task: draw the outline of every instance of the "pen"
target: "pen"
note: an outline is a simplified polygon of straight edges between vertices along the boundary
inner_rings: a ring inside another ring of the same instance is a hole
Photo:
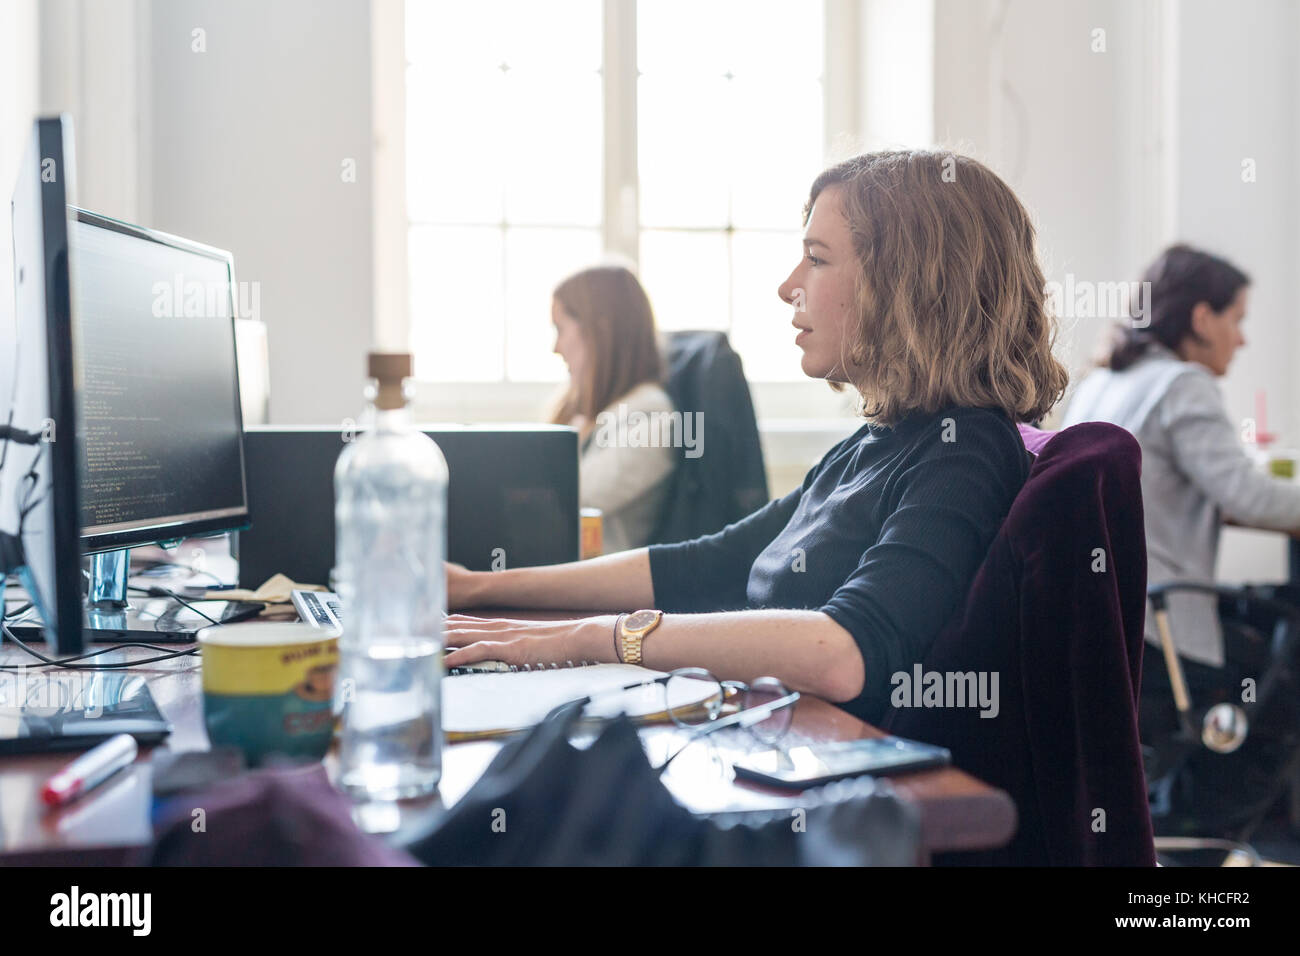
[[[71,762],[48,780],[42,789],[42,799],[47,805],[56,806],[63,805],[97,786],[121,769],[131,764],[136,758],[138,751],[135,739],[129,734],[122,733],[110,738]]]

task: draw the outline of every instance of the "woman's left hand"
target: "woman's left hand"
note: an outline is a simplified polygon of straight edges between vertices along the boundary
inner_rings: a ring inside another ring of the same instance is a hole
[[[617,662],[614,639],[615,615],[605,615],[571,620],[537,621],[477,617],[453,613],[444,620],[444,634],[447,651],[443,661],[446,668],[462,667],[483,661],[497,661],[521,667],[554,664],[561,667],[582,662]]]

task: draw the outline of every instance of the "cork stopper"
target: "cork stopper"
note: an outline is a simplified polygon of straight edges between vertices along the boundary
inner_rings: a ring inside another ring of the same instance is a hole
[[[402,387],[403,380],[410,377],[412,373],[412,358],[410,353],[370,352],[368,356],[368,375],[377,381],[376,408],[382,410],[401,409],[405,404]]]

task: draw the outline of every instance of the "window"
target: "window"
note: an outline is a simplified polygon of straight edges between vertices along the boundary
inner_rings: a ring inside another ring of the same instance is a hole
[[[661,329],[714,328],[728,331],[753,381],[801,380],[788,309],[775,290],[799,259],[800,211],[808,186],[823,164],[826,29],[822,3],[764,0],[658,0],[622,5],[636,16],[607,23],[603,0],[567,0],[562,5],[510,0],[412,2],[406,4],[406,186],[410,296],[409,329],[419,379],[448,382],[558,382],[564,368],[551,351],[550,291],[562,277],[616,248],[637,265]],[[630,163],[634,196],[605,186],[610,162]],[[619,90],[634,92],[613,104],[620,111],[608,131],[604,123]]]
[[[419,378],[445,381],[558,380],[563,369],[551,354],[550,290],[565,273],[597,259],[602,249],[602,21],[600,0],[574,0],[558,5],[510,0],[470,3],[437,1],[407,3],[407,207],[409,220],[410,334]]]

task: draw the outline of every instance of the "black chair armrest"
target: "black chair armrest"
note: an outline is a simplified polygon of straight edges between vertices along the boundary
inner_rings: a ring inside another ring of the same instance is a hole
[[[1300,626],[1300,607],[1260,595],[1252,586],[1232,586],[1193,581],[1176,581],[1148,586],[1148,598],[1155,610],[1165,610],[1167,606],[1167,596],[1172,593],[1181,592],[1201,593],[1234,600],[1243,605],[1270,612],[1280,617],[1288,618]]]

